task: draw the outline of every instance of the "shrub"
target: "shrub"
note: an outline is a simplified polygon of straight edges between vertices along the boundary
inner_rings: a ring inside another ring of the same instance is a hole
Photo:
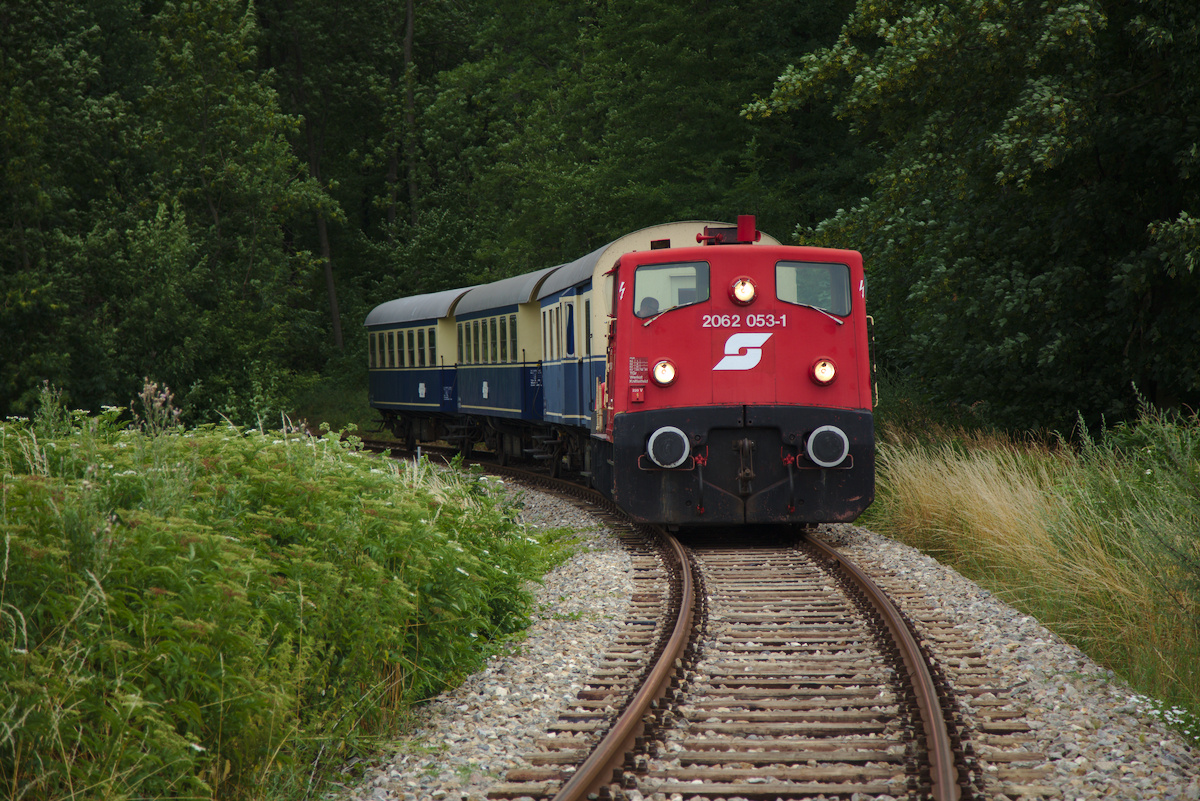
[[[394,730],[407,706],[431,696],[476,667],[488,651],[527,624],[530,599],[522,586],[548,567],[546,552],[514,522],[511,510],[479,475],[364,456],[354,440],[218,426],[186,431],[173,424],[165,389],[146,395],[141,428],[122,428],[119,408],[95,416],[63,411],[51,397],[34,421],[11,421],[0,427],[2,566],[0,596],[0,785],[7,798],[260,797],[273,784],[306,782],[334,757],[365,748],[374,736]]]

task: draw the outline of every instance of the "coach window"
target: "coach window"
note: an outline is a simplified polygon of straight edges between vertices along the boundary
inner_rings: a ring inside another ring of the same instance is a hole
[[[387,332],[387,343],[384,367],[390,368],[395,366],[393,362],[392,353],[394,346],[394,336],[393,332]]]
[[[850,273],[848,265],[835,263],[780,262],[776,266],[776,291],[779,299],[789,303],[811,306],[841,316],[850,315]]]
[[[644,265],[637,268],[634,278],[634,313],[641,318],[648,318],[676,308],[709,300],[709,265],[705,262],[684,262],[678,263]]]
[[[499,332],[500,362],[505,363],[509,362],[508,349],[507,326],[507,318],[502,315],[499,319]]]
[[[436,329],[430,328],[428,330],[429,364],[432,366],[437,366],[436,332]]]
[[[475,363],[483,363],[483,355],[480,346],[480,323],[479,319],[472,322],[473,336],[474,359]]]
[[[489,335],[488,320],[485,319],[481,321],[482,337],[482,350],[480,356],[480,361],[484,363],[489,363]]]
[[[519,358],[516,316],[510,314],[509,319],[510,353],[512,359],[515,363]]]
[[[418,329],[417,334],[417,365],[422,367],[426,366],[426,356],[425,329]]]
[[[575,331],[574,304],[569,303],[566,307],[566,346],[565,355],[572,358],[575,354]]]

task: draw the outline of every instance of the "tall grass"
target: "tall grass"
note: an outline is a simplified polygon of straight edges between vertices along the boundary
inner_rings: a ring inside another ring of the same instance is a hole
[[[881,432],[878,459],[880,481],[877,502],[867,522],[873,527],[951,564],[1015,606],[1032,615],[1130,682],[1134,689],[1190,712],[1189,733],[1196,738],[1195,716],[1200,710],[1200,520],[1200,419],[1146,410],[1135,424],[1119,426],[1096,440],[1082,434],[1073,448],[1058,440],[1018,441],[1002,435],[925,425],[913,429],[889,427]]]
[[[49,389],[35,418],[0,424],[0,799],[264,798],[308,796],[330,764],[367,748],[402,722],[407,709],[475,669],[489,651],[526,625],[531,602],[523,583],[540,575],[555,555],[514,523],[512,511],[478,474],[368,458],[356,449],[355,440],[222,426],[180,428],[167,390],[148,385],[133,428],[121,423],[124,410],[108,409],[96,416],[66,411]]]

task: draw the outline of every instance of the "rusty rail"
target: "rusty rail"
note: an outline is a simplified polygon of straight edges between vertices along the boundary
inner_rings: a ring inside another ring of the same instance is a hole
[[[664,533],[669,548],[678,564],[680,579],[679,609],[671,635],[662,653],[639,691],[589,757],[555,795],[555,801],[579,801],[609,782],[613,770],[620,767],[626,753],[632,750],[636,740],[644,731],[643,717],[650,711],[653,702],[664,696],[689,643],[692,631],[695,603],[695,587],[691,568],[682,545],[673,537]]]
[[[935,801],[959,801],[961,794],[952,741],[932,675],[917,643],[900,612],[884,592],[858,567],[844,558],[831,546],[815,538],[811,538],[807,541],[827,558],[837,564],[845,575],[862,590],[883,619],[893,637],[908,672],[908,678],[915,695],[926,738],[926,745],[930,766],[932,795]]]

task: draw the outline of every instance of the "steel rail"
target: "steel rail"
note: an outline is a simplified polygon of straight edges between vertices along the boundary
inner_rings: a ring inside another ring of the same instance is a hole
[[[667,543],[678,561],[681,577],[681,586],[679,610],[673,630],[665,648],[640,689],[589,757],[563,785],[554,797],[555,801],[579,801],[609,782],[614,769],[622,765],[626,754],[633,749],[636,739],[644,730],[643,718],[651,708],[651,704],[665,695],[676,669],[676,663],[683,655],[690,641],[694,615],[695,595],[693,576],[683,548],[676,538],[664,533]]]
[[[930,764],[931,793],[935,801],[959,801],[961,793],[951,738],[931,673],[916,641],[896,606],[868,575],[826,543],[811,537],[808,542],[829,559],[837,563],[843,572],[863,590],[890,630],[908,672],[908,678],[914,692],[926,737],[926,747]]]

